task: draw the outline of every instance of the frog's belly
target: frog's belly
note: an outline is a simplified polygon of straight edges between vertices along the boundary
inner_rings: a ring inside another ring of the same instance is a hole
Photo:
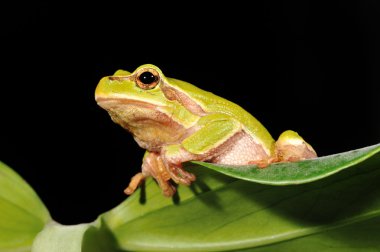
[[[266,153],[264,149],[260,144],[256,143],[252,137],[248,134],[242,130],[230,139],[223,144],[217,152],[218,154],[211,160],[213,163],[231,165],[243,165],[256,162],[269,160],[270,156]]]

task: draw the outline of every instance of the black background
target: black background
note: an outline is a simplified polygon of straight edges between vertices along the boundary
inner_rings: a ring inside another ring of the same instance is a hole
[[[16,3],[2,10],[0,104],[0,159],[18,172],[36,191],[47,206],[55,220],[64,224],[75,224],[94,220],[98,215],[114,207],[127,197],[122,193],[131,176],[139,171],[143,152],[134,141],[132,137],[111,121],[107,113],[94,102],[94,90],[101,77],[112,74],[117,69],[133,70],[141,64],[151,63],[160,67],[166,76],[182,79],[237,103],[250,112],[263,123],[275,138],[287,128],[297,131],[312,144],[320,156],[368,146],[380,142],[379,95],[380,67],[380,6],[377,1],[332,1],[327,4],[319,1],[276,2],[240,4],[228,2],[207,6],[184,1],[175,2],[168,6],[143,2],[139,4],[126,1],[122,4],[109,2],[84,6],[73,5],[33,3]]]

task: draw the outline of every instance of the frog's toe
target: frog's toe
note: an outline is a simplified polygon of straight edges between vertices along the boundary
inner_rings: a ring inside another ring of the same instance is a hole
[[[174,195],[176,191],[176,188],[168,181],[158,181],[158,182],[163,194],[167,197],[170,197]]]
[[[138,173],[134,176],[132,178],[128,186],[124,191],[125,194],[130,195],[132,194],[143,181],[145,178],[145,177],[141,172],[139,173]]]
[[[267,160],[252,160],[254,161],[249,161],[248,164],[253,165],[257,165],[258,168],[265,168],[269,165],[269,161]]]

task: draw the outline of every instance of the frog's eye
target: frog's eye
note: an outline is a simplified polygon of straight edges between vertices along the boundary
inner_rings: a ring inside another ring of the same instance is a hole
[[[154,88],[159,82],[160,81],[159,74],[156,70],[152,69],[143,69],[142,71],[138,73],[136,79],[136,83],[140,88],[145,89],[145,90]]]

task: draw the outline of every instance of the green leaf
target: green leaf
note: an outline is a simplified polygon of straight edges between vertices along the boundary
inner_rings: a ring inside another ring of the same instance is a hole
[[[265,183],[254,183],[236,178],[208,169],[198,163],[186,163],[187,168],[197,175],[197,181],[191,187],[179,186],[178,193],[172,198],[165,198],[153,179],[148,179],[145,186],[109,212],[102,214],[95,222],[69,226],[58,224],[51,219],[46,209],[32,189],[15,173],[4,164],[0,164],[0,251],[30,251],[32,238],[36,237],[32,247],[32,252],[59,251],[71,252],[132,251],[222,251],[233,250],[266,252],[273,251],[378,251],[380,247],[380,187],[378,183],[380,176],[380,145],[365,148],[322,158],[310,161],[319,168],[309,165],[311,176],[300,170],[301,165],[287,164],[274,165],[265,169],[282,170],[285,174],[268,171],[265,177],[259,172],[250,177]],[[292,181],[292,173],[295,177],[292,182],[274,184],[291,184],[284,186],[265,185],[266,181]],[[298,169],[294,174],[288,166]]]
[[[109,230],[108,231],[100,221],[75,225],[62,225],[53,221],[46,225],[42,232],[40,232],[33,243],[32,252],[50,252],[54,251],[71,252],[114,252],[121,251],[116,248],[114,239]]]
[[[86,224],[72,225],[64,226],[53,221],[46,225],[43,231],[39,233],[33,245],[32,252],[49,252],[54,251],[77,252],[81,251],[84,234],[88,229],[90,224]]]
[[[250,251],[257,252],[288,251],[296,252],[313,251],[344,252],[376,252],[380,251],[380,242],[378,241],[380,232],[380,218],[374,218],[369,220],[357,223],[340,228],[326,231],[326,232],[319,233],[312,235],[286,241],[256,248],[247,249],[242,251],[246,252]]]
[[[286,163],[275,163],[263,169],[259,168],[255,165],[237,166],[230,166],[201,162],[193,162],[199,165],[206,167],[229,176],[245,180],[264,184],[277,185],[282,185],[301,184],[315,181],[334,174],[350,167],[365,160],[380,151],[380,144],[375,145],[356,150],[346,152],[298,162]]]
[[[187,168],[197,175],[197,182],[191,187],[179,186],[177,195],[171,199],[163,197],[161,192],[153,180],[148,179],[145,190],[140,190],[114,209],[100,216],[103,223],[113,234],[120,247],[126,251],[220,251],[244,249],[270,251],[309,251],[315,251],[324,246],[333,249],[346,248],[345,242],[355,243],[355,247],[372,248],[379,248],[380,244],[378,236],[369,234],[364,240],[351,240],[355,230],[372,231],[376,232],[380,229],[373,223],[379,224],[380,215],[380,187],[378,182],[380,178],[380,145],[322,158],[321,169],[328,165],[333,165],[335,176],[328,176],[310,183],[282,186],[274,186],[249,182],[218,173],[193,163],[187,164]],[[365,229],[370,223],[373,228]],[[266,169],[276,169],[272,166]],[[313,165],[320,165],[316,161]]]
[[[46,223],[50,220],[50,216],[46,208],[32,188],[16,173],[3,163],[0,162],[0,251],[8,252],[15,251],[30,251],[32,243],[37,233],[41,231]]]

